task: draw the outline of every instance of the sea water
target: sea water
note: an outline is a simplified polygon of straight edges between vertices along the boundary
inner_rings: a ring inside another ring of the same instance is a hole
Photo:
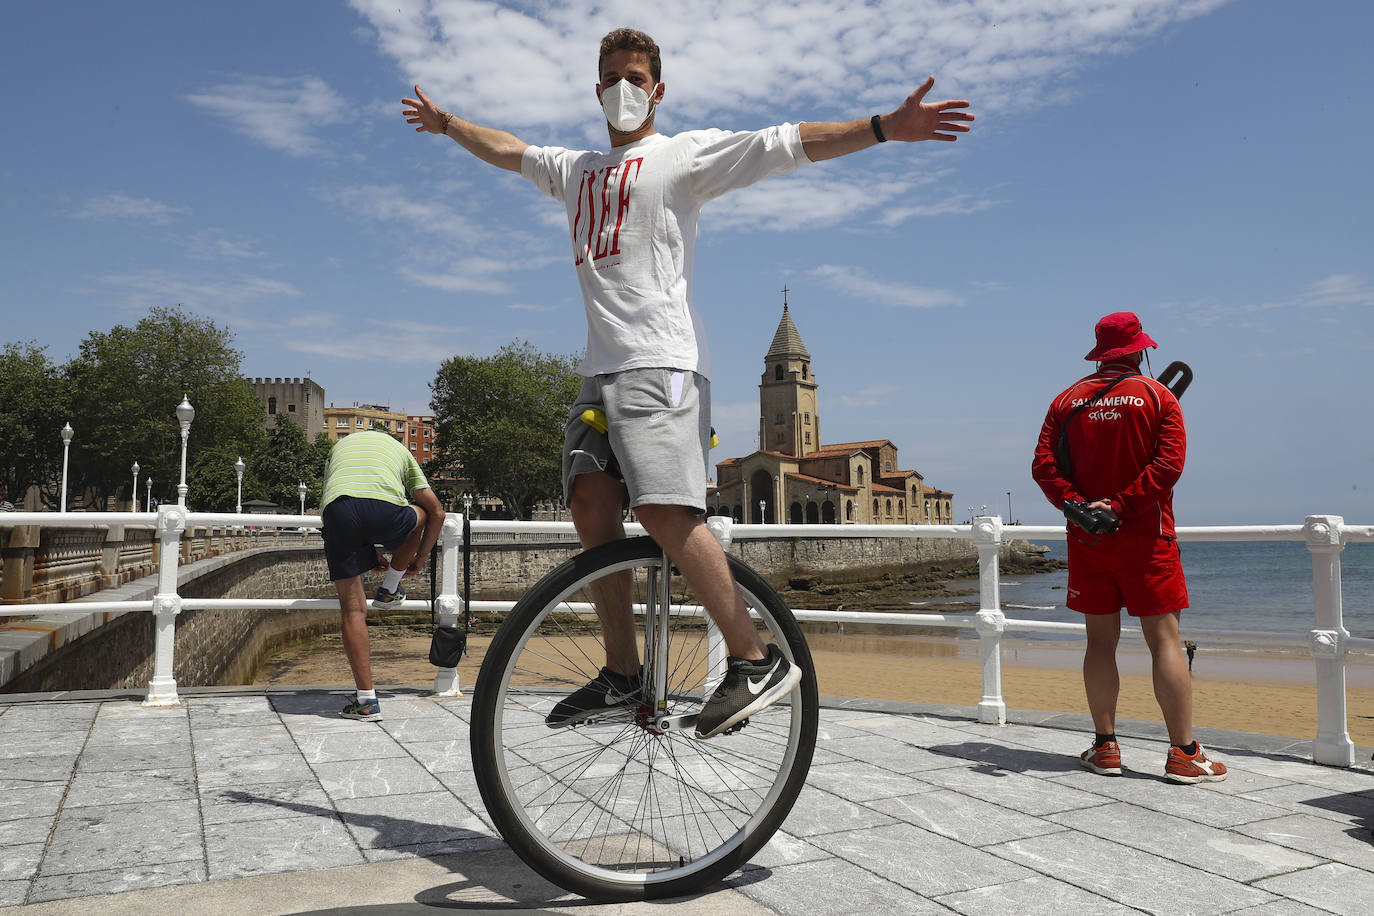
[[[1191,605],[1183,614],[1179,627],[1185,636],[1202,635],[1220,638],[1230,644],[1259,638],[1306,642],[1307,634],[1315,625],[1312,556],[1303,542],[1187,542],[1179,544]],[[1002,609],[1009,618],[1080,623],[1082,616],[1065,608],[1067,570],[1044,573],[1002,575],[1000,586]],[[1344,625],[1352,636],[1374,638],[1374,543],[1351,543],[1340,553]],[[911,603],[917,612],[925,605],[955,608],[966,603],[972,611],[978,604],[976,580],[950,584],[952,590],[972,593]],[[1062,541],[1043,541],[1051,557],[1066,559],[1066,543]],[[1063,639],[1061,634],[1044,638]]]

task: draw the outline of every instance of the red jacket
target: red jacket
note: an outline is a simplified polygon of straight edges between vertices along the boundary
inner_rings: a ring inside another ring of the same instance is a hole
[[[1056,452],[1065,418],[1086,399],[1095,397],[1110,381],[1126,372],[1120,365],[1109,365],[1071,386],[1054,399],[1048,410],[1035,451],[1031,474],[1052,504],[1059,508],[1064,500],[1090,502],[1108,498],[1121,521],[1119,532],[1173,537],[1175,533],[1172,503],[1173,488],[1183,471],[1186,449],[1184,418],[1176,398],[1165,386],[1143,375],[1117,383],[1099,403],[1081,410],[1068,423],[1068,438],[1071,475],[1061,470]]]

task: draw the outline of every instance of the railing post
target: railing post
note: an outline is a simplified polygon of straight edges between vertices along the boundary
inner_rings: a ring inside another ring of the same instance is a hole
[[[176,618],[181,611],[182,599],[178,592],[178,557],[181,546],[180,542],[187,525],[187,510],[181,505],[162,505],[158,509],[157,527],[160,545],[159,556],[158,590],[153,599],[154,624],[155,628],[154,670],[143,705],[147,707],[175,706],[180,703],[174,673],[175,631]]]
[[[20,603],[32,598],[35,561],[37,550],[41,543],[42,527],[35,525],[12,526],[8,531],[0,528],[0,539],[4,539],[0,555],[3,565],[3,571],[0,575],[0,597],[11,603]]]
[[[1349,634],[1343,624],[1340,554],[1343,549],[1342,516],[1307,516],[1304,526],[1306,544],[1312,555],[1315,628],[1309,632],[1309,648],[1315,661],[1318,708],[1318,731],[1313,743],[1313,759],[1315,763],[1346,767],[1354,764],[1354,746],[1347,730],[1345,659]]]
[[[978,555],[980,587],[980,608],[976,616],[976,628],[980,638],[983,695],[978,706],[979,722],[1002,725],[1006,723],[1006,706],[1002,694],[1001,665],[1001,636],[1005,629],[1006,619],[1000,607],[999,555],[1001,544],[1002,519],[996,516],[979,516],[973,520],[973,536]]]
[[[706,617],[707,647],[707,674],[703,686],[703,700],[712,694],[727,672],[728,651],[722,633],[708,613]],[[732,531],[733,519],[728,516],[715,515],[707,517],[706,524],[708,529],[728,555],[733,538]]]
[[[125,538],[125,527],[121,525],[111,525],[106,531],[104,542],[102,546],[99,574],[100,589],[117,587],[121,584],[120,577],[120,554],[124,548]]]
[[[462,600],[458,592],[459,579],[458,567],[463,547],[463,533],[462,516],[448,515],[443,522],[440,546],[440,574],[439,593],[436,597],[436,608],[440,626],[457,626],[462,608]],[[444,697],[462,697],[458,669],[454,668],[435,668],[434,695]]]

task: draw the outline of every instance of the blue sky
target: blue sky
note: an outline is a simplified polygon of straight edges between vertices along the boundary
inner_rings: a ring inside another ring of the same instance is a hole
[[[1094,322],[1107,311],[1134,310],[1159,343],[1154,369],[1180,358],[1197,374],[1182,402],[1190,431],[1189,464],[1175,496],[1180,524],[1297,523],[1318,512],[1374,523],[1374,442],[1367,371],[1374,348],[1374,186],[1368,173],[1374,129],[1374,6],[1354,0],[1299,5],[1279,0],[1010,0],[641,4],[451,2],[26,4],[7,7],[0,59],[7,136],[0,165],[2,339],[39,341],[60,362],[89,331],[137,321],[152,305],[182,305],[234,329],[248,375],[313,376],[334,403],[375,402],[424,413],[438,362],[451,354],[487,354],[517,338],[556,353],[580,351],[586,334],[561,208],[518,177],[479,163],[450,141],[406,127],[399,102],[417,80],[441,106],[534,143],[605,148],[605,128],[593,91],[598,38],[620,24],[648,30],[665,50],[660,131],[858,117],[890,110],[929,73],[937,77],[932,98],[969,98],[979,120],[956,144],[888,144],[723,197],[703,213],[695,290],[711,339],[717,460],[754,450],[762,358],[780,317],[783,285],[820,383],[823,440],[891,439],[929,484],[955,491],[956,515],[981,504],[1031,523],[1059,520],[1029,478],[1030,453],[1049,399],[1086,370]]]

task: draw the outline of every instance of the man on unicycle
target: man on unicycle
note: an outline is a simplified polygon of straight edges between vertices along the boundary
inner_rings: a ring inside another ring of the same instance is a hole
[[[601,41],[596,92],[606,117],[610,153],[531,146],[508,133],[472,124],[439,108],[418,88],[404,113],[417,130],[447,135],[484,161],[519,173],[566,206],[574,261],[589,323],[586,355],[578,370],[585,380],[565,431],[563,470],[565,493],[581,543],[587,549],[625,537],[622,514],[628,505],[655,542],[667,553],[721,632],[729,654],[726,674],[697,717],[696,737],[712,738],[785,697],[804,675],[773,644],[764,646],[736,589],[723,549],[703,523],[710,428],[709,355],[702,322],[692,299],[692,265],[700,207],[717,196],[810,162],[846,155],[887,140],[954,140],[973,118],[964,101],[922,102],[934,78],[930,78],[892,113],[849,122],[785,124],[756,131],[696,130],[669,136],[657,133],[653,120],[664,95],[659,47],[643,32],[617,28]],[[545,721],[558,729],[641,702],[641,661],[628,597],[607,581],[594,601],[604,636],[606,662],[597,676],[557,704]],[[581,421],[584,409],[604,411],[607,430],[601,433]]]

